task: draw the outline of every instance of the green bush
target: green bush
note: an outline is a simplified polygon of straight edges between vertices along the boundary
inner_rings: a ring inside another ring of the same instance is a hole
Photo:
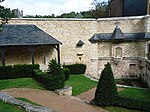
[[[34,70],[34,78],[46,86],[46,88],[52,90],[53,91],[57,89],[63,88],[64,86],[64,82],[56,79],[58,79],[58,77],[51,77],[53,76],[49,74],[41,71],[42,70]]]
[[[33,69],[39,69],[39,65],[38,64],[30,65],[25,64],[23,65],[17,64],[19,65],[14,65],[14,69],[16,73],[17,75],[18,73],[18,78],[21,77],[19,78],[24,77],[32,77],[33,71]]]
[[[65,83],[65,77],[63,71],[61,67],[56,61],[57,60],[52,59],[49,64],[48,66],[49,66],[48,70],[48,74],[47,81],[48,82],[47,85],[48,89],[53,90],[59,89],[64,87]]]
[[[3,79],[15,78],[15,74],[14,70],[12,66],[0,66],[0,80]]]
[[[58,77],[52,77],[52,76],[49,77],[49,76],[46,78],[46,82],[47,82],[46,86],[50,90],[54,91],[54,90],[60,89],[64,87],[65,84],[64,81],[62,81],[62,79],[59,79]],[[63,80],[64,80],[64,79]]]
[[[94,100],[97,105],[103,106],[107,106],[112,105],[115,99],[118,94],[116,85],[113,74],[111,67],[111,66],[108,62],[105,66],[104,70],[102,71],[101,76],[98,83],[96,91]]]
[[[93,100],[96,105],[101,106],[116,106],[126,108],[140,110],[148,112],[150,112],[150,102],[148,102],[144,101],[131,98],[122,97],[118,95],[117,89],[113,75],[110,64],[108,63],[105,67],[101,74],[101,76],[98,83],[96,91],[94,100]]]
[[[86,69],[86,65],[82,64],[74,64],[70,65],[63,65],[63,67],[69,68],[70,72],[70,74],[84,74]]]
[[[35,65],[21,65],[7,66],[1,66],[0,69],[0,79],[9,79],[20,78],[27,77],[31,77],[33,73],[33,69],[39,69],[39,65],[37,64],[33,64]]]
[[[47,84],[46,79],[48,74],[44,72],[41,71],[43,70],[36,69],[38,70],[34,70],[33,77],[40,82],[45,85]]]
[[[63,70],[65,77],[66,82],[69,78],[70,74],[70,70],[69,69],[64,67]]]
[[[39,70],[34,70],[34,78],[36,79],[45,85],[48,89],[53,91],[57,89],[63,88],[65,84],[65,79],[64,74],[60,65],[58,64],[57,64],[56,60],[51,60],[49,64],[49,68],[47,73],[45,73]]]
[[[116,106],[126,108],[138,110],[141,110],[146,112],[150,112],[150,102],[143,101],[139,99],[139,100],[131,98],[121,97],[122,96],[117,96],[114,102],[114,106]]]

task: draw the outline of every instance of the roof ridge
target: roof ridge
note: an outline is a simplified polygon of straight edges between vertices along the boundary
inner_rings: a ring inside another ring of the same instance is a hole
[[[116,26],[115,29],[112,34],[111,39],[124,39],[125,37],[119,26]]]

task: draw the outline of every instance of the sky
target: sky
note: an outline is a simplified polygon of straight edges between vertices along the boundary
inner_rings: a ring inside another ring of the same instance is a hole
[[[60,14],[74,11],[77,12],[83,11],[87,11],[93,6],[89,5],[92,3],[92,0],[5,0],[4,2],[0,3],[0,5],[2,5],[8,8],[12,9],[16,9],[18,8],[19,10],[23,10],[24,15],[52,15],[50,14],[60,15]]]

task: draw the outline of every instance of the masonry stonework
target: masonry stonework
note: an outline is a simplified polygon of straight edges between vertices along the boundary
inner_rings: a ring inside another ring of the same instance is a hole
[[[13,46],[11,47],[7,47],[6,50],[6,65],[17,64],[30,64],[32,63],[31,59],[30,46]],[[35,63],[37,63],[41,65],[41,69],[42,67],[46,67],[47,70],[47,66],[43,66],[46,65],[48,65],[49,60],[53,58],[53,59],[58,56],[53,55],[56,54],[55,51],[52,46],[48,45],[41,45],[33,47],[35,48],[35,52],[34,57],[35,55],[34,59],[35,57]]]
[[[92,77],[97,78],[99,77],[102,70],[107,62],[111,62],[113,70],[116,78],[120,78],[130,76],[130,72],[129,70],[134,68],[135,69],[133,70],[138,72],[134,74],[139,74],[138,70],[139,70],[139,64],[138,57],[143,58],[147,57],[146,54],[146,47],[147,41],[129,42],[120,43],[104,42],[92,43],[88,40],[96,33],[112,33],[118,24],[123,33],[131,33],[146,32],[150,32],[150,18],[146,16],[147,17],[143,16],[140,17],[132,17],[110,18],[104,18],[96,20],[94,19],[12,19],[9,24],[33,24],[37,25],[41,29],[57,39],[62,42],[61,49],[61,64],[83,63],[87,65],[87,67],[86,74],[91,76]],[[36,62],[40,64],[42,64],[44,60],[43,57],[47,57],[45,55],[48,55],[49,55],[47,59],[48,60],[52,58],[55,58],[57,54],[56,55],[55,49],[46,47],[50,50],[48,50],[44,48],[39,48],[38,54]],[[116,46],[121,46],[122,48],[122,58],[121,58],[119,63],[118,64],[114,63],[115,50],[114,52],[115,45]],[[79,40],[82,40],[85,44],[81,47],[77,47],[76,45]],[[25,56],[29,53],[23,53],[25,54],[22,58],[22,60],[26,60],[28,56]],[[9,63],[13,63],[15,61],[13,60],[9,60]],[[41,54],[45,54],[44,56],[41,56]],[[46,54],[44,52],[41,52],[45,50]],[[79,56],[78,54],[83,54]]]

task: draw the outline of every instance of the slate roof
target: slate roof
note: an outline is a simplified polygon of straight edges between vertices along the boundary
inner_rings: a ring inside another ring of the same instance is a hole
[[[117,25],[113,33],[112,34],[111,38],[114,39],[124,39],[125,37],[121,30]]]
[[[143,33],[145,32],[141,33],[122,33],[121,29],[117,26],[114,31],[113,33],[105,33],[95,34],[88,40],[92,42],[99,41],[117,41],[115,42],[120,41],[130,41],[145,40],[150,40],[150,33]]]
[[[35,25],[27,25],[23,24],[25,25],[4,25],[3,30],[4,31],[0,32],[0,46],[4,46],[17,45],[44,45],[42,44],[52,45],[61,44],[61,42],[56,39],[39,28]]]
[[[81,40],[79,40],[77,44],[77,46],[81,46],[85,43]]]

